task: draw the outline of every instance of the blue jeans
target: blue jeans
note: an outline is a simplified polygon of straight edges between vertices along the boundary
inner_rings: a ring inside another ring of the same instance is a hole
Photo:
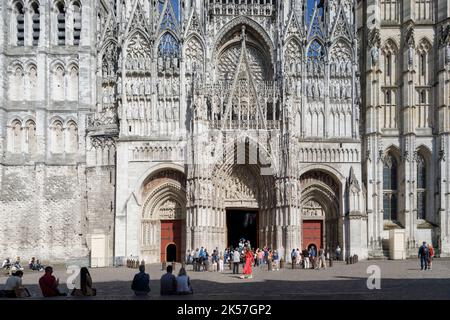
[[[422,256],[420,257],[421,265],[421,270],[423,270],[423,269],[427,270],[428,260],[427,262],[427,258],[426,256]]]

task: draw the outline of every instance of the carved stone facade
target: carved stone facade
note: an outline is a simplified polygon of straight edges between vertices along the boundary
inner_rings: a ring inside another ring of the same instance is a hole
[[[407,253],[415,254],[417,244],[423,240],[433,243],[440,255],[450,255],[450,214],[448,153],[450,149],[449,73],[450,67],[449,5],[444,1],[268,0],[236,1],[232,0],[21,0],[0,2],[0,155],[0,235],[0,255],[34,255],[47,259],[90,258],[94,265],[118,264],[130,255],[153,263],[167,258],[167,247],[175,245],[181,253],[200,247],[223,249],[228,243],[227,211],[243,210],[257,212],[257,245],[275,247],[287,261],[292,248],[305,247],[304,225],[321,226],[320,243],[331,255],[339,243],[345,256],[357,254],[361,259],[388,255],[389,228],[405,229]],[[38,233],[37,247],[25,241],[11,244],[6,234],[19,232],[24,240]],[[14,223],[8,218],[12,211],[20,218]]]

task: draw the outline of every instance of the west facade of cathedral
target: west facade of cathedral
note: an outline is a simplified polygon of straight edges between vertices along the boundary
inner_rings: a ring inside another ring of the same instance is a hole
[[[117,265],[130,256],[150,262],[182,260],[187,250],[203,247],[222,250],[243,237],[251,240],[252,246],[276,248],[287,261],[293,248],[322,247],[331,255],[339,244],[345,257],[357,254],[361,259],[414,256],[423,240],[434,245],[439,256],[450,256],[450,1],[416,0],[110,0],[1,0],[0,11],[0,256],[36,256],[52,261],[75,259],[89,260],[92,266]]]

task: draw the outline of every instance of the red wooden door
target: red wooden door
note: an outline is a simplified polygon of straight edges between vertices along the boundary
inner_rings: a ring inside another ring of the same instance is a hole
[[[305,220],[307,221],[303,221],[303,234],[302,249],[309,246],[310,244],[314,244],[316,246],[316,250],[320,249],[322,245],[323,227],[323,221],[317,220],[310,220],[312,221]]]
[[[161,246],[160,250],[161,254],[161,262],[166,262],[167,247],[171,244],[175,244],[176,248],[176,261],[181,263],[181,250],[182,242],[181,244],[182,234],[182,220],[161,220]]]

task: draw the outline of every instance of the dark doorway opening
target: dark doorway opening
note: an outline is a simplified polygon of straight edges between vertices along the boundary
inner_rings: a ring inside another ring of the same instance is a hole
[[[244,238],[245,240],[249,240],[252,248],[256,248],[258,244],[258,212],[253,210],[227,210],[226,214],[227,230],[227,242],[228,246],[237,247],[239,243],[240,239]]]
[[[169,262],[173,262],[177,261],[176,257],[177,259],[176,252],[177,254],[176,245],[174,244],[169,244],[166,249],[166,257],[167,257],[166,261]]]

